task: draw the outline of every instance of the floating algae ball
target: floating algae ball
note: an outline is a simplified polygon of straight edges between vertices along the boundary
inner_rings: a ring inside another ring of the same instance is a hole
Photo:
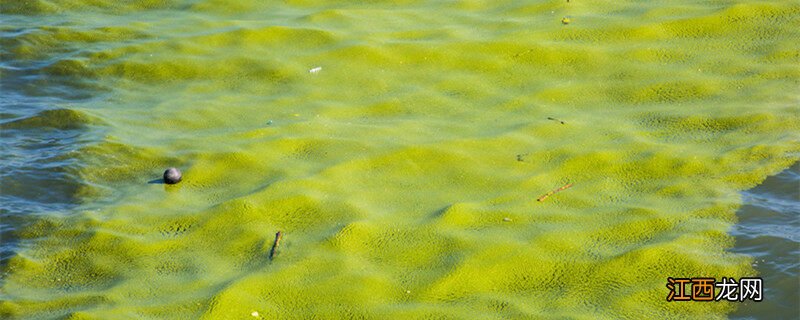
[[[182,175],[180,171],[176,168],[173,167],[168,169],[164,172],[163,178],[165,183],[170,184],[175,184],[181,181],[182,177]]]

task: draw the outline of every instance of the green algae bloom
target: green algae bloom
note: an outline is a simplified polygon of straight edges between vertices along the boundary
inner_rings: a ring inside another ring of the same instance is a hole
[[[0,315],[12,318],[112,319],[117,318],[290,319],[653,318],[723,318],[738,305],[726,302],[667,302],[667,277],[756,277],[748,256],[728,252],[741,192],[800,159],[800,93],[800,4],[788,1],[698,3],[691,1],[366,1],[335,5],[315,0],[293,0],[284,2],[207,0],[136,1],[34,0],[2,4],[2,61],[26,66],[33,77],[19,91],[65,86],[86,96],[56,103],[54,110],[2,126],[5,131],[25,126],[82,129],[92,142],[67,155],[82,163],[69,171],[81,184],[74,196],[80,206],[68,212],[41,212],[15,233],[22,245],[3,268]],[[170,166],[182,168],[184,181],[176,185],[147,184]],[[279,254],[269,262],[277,231],[283,232]],[[537,197],[569,183],[573,186],[538,202]]]

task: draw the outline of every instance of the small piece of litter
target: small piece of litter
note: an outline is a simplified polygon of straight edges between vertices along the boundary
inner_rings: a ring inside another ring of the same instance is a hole
[[[566,25],[570,23],[571,22],[571,18],[569,17],[564,17],[564,19],[563,17],[561,21],[562,23],[562,24]]]
[[[507,217],[506,217],[502,219],[504,220],[502,221],[506,222],[510,222],[513,220]]]
[[[406,293],[409,294],[412,292],[410,290],[406,290]]]
[[[322,67],[316,67],[311,69],[310,68],[309,73],[313,73],[312,74],[320,72],[322,69]]]
[[[272,125],[273,124],[273,120],[268,120],[267,123],[267,125]]]
[[[256,311],[254,311],[250,314],[254,317],[259,317],[259,313]]]

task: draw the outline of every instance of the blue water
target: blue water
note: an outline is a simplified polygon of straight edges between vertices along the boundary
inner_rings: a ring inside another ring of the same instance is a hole
[[[795,163],[792,167],[775,176],[770,177],[757,187],[743,193],[744,203],[738,212],[739,222],[731,232],[736,238],[736,246],[732,251],[753,256],[755,260],[754,266],[764,281],[764,297],[762,302],[748,302],[731,316],[735,318],[765,318],[800,319],[800,163]]]

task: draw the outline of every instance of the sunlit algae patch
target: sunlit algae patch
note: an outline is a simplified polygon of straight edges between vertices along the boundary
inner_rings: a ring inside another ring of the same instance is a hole
[[[91,98],[57,102],[52,112],[7,126],[82,127],[94,143],[68,155],[83,162],[74,175],[82,181],[79,210],[40,213],[15,234],[21,239],[17,254],[5,265],[0,314],[12,318],[109,319],[113,318],[300,319],[675,318],[722,318],[739,304],[727,302],[667,302],[667,277],[756,277],[749,257],[726,252],[734,243],[727,231],[735,222],[740,192],[793,163],[800,155],[798,110],[800,7],[796,2],[594,1],[378,1],[333,5],[320,1],[130,1],[33,0],[4,4],[3,60],[29,67],[39,86],[62,85],[92,92]],[[175,185],[148,183],[170,166],[182,168],[184,181]],[[283,235],[279,250],[269,259],[277,230]],[[571,183],[540,202],[536,198]]]

